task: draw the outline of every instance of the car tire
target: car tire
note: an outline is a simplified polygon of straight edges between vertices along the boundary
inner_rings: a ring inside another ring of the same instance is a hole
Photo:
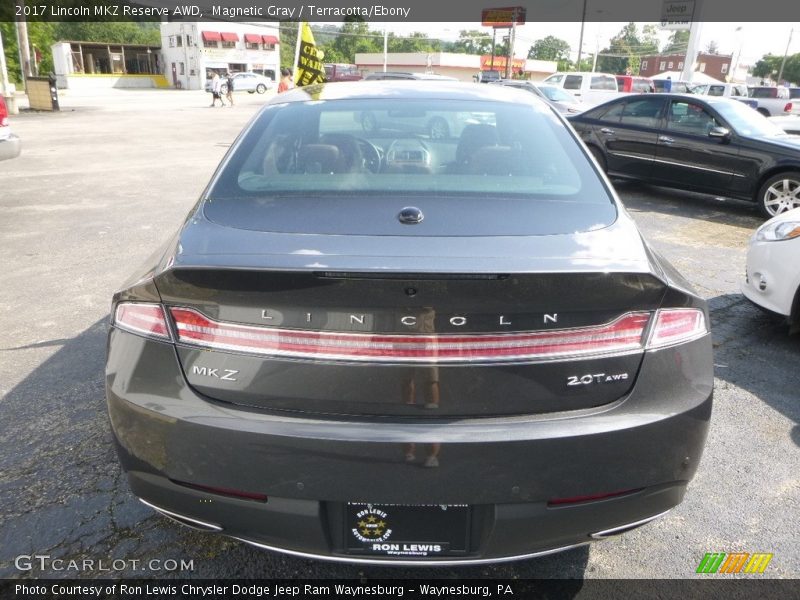
[[[788,171],[773,175],[766,180],[759,189],[756,199],[760,212],[767,218],[771,218],[794,208],[800,208],[800,171]]]
[[[449,127],[446,121],[440,117],[434,117],[428,124],[428,132],[431,139],[444,139],[449,137]]]
[[[249,95],[250,94],[254,94],[255,92],[255,90],[248,90]]]
[[[769,111],[766,109],[762,107],[760,107],[756,109],[759,113],[766,117],[770,117],[771,116]]]
[[[589,146],[589,150],[599,165],[603,173],[607,173],[607,165],[606,160],[601,150],[595,146]]]
[[[256,88],[256,91],[260,94],[266,93],[265,92],[267,88],[264,84],[258,84]]]
[[[223,95],[227,94],[227,86],[226,84],[222,84],[220,87],[220,94]]]

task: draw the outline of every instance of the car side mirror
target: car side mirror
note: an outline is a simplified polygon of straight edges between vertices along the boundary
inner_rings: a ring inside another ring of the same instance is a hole
[[[708,136],[712,138],[717,138],[721,140],[726,140],[730,138],[732,132],[727,128],[718,126],[714,127],[709,131]]]

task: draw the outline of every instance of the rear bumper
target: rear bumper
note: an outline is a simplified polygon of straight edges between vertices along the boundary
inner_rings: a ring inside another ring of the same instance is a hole
[[[202,398],[185,383],[173,347],[112,329],[107,370],[107,402],[119,453],[134,493],[157,508],[220,528],[224,533],[263,547],[334,560],[398,562],[397,558],[345,556],[344,506],[348,501],[390,504],[470,504],[470,549],[460,557],[416,559],[408,561],[467,562],[510,560],[586,543],[597,533],[649,519],[678,505],[701,457],[711,411],[712,368],[709,336],[684,345],[647,353],[633,390],[625,399],[596,409],[538,416],[469,419],[405,420],[304,417],[245,410]],[[175,481],[269,495],[266,503],[227,497],[177,485]],[[622,491],[639,490],[612,498],[559,506],[548,505],[548,500]],[[423,467],[432,454],[438,459],[436,468]]]
[[[22,146],[20,138],[12,133],[9,137],[0,139],[0,161],[3,160],[14,158],[20,155]]]

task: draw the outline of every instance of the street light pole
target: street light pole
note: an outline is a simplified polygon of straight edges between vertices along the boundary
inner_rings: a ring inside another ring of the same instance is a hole
[[[791,42],[793,31],[793,27],[790,31],[789,37],[786,48],[784,56],[778,74],[777,80],[777,84],[780,85],[780,83],[787,58],[789,49]]]
[[[581,25],[579,41],[578,55],[577,56],[576,67],[579,71],[582,52],[582,48],[584,32],[585,21],[587,4],[587,0],[583,0],[583,5]]]

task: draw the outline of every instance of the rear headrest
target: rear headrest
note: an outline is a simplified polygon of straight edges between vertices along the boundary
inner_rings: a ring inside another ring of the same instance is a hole
[[[336,146],[325,144],[307,144],[300,149],[298,156],[298,163],[300,171],[304,173],[332,173],[336,172],[339,165],[340,151]]]
[[[462,131],[456,151],[456,162],[460,164],[468,163],[476,150],[482,147],[489,146],[494,146],[498,144],[498,137],[496,127],[484,124],[471,124],[466,126]]]
[[[468,163],[467,173],[475,175],[490,175],[505,176],[512,175],[519,176],[529,174],[531,167],[521,150],[515,150],[507,146],[484,146],[474,152]]]

